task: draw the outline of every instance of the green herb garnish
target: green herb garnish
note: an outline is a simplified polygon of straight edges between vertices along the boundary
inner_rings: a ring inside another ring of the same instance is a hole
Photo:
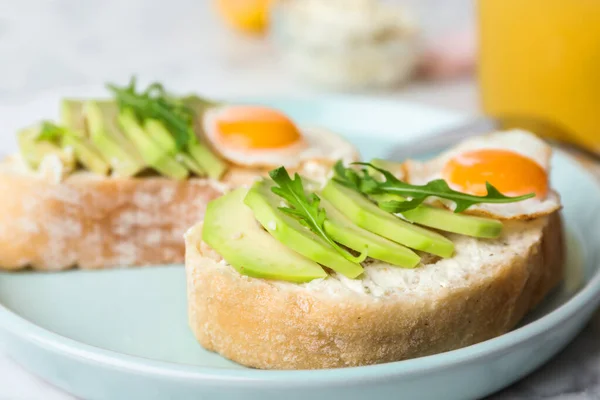
[[[287,171],[283,166],[269,172],[270,176],[277,185],[271,188],[272,192],[281,197],[287,202],[289,206],[283,206],[278,208],[283,212],[294,217],[303,225],[307,227],[314,233],[323,239],[345,258],[350,261],[356,263],[362,263],[368,255],[366,250],[358,256],[354,256],[342,248],[329,236],[325,230],[324,225],[326,218],[326,211],[320,207],[320,199],[316,193],[306,194],[301,177],[297,172],[292,180]]]
[[[136,78],[132,77],[129,84],[123,88],[112,84],[107,84],[107,88],[114,94],[120,109],[128,108],[132,109],[136,116],[141,121],[148,119],[154,119],[162,122],[175,139],[177,150],[182,151],[195,139],[195,135],[193,131],[193,125],[194,113],[190,108],[186,106],[182,100],[169,95],[161,84],[157,83],[150,84],[144,91],[138,91],[136,87]]]
[[[368,168],[363,168],[359,171],[345,167],[339,160],[334,167],[335,173],[334,180],[365,195],[386,194],[394,194],[406,197],[407,201],[387,201],[379,203],[379,207],[391,213],[399,213],[413,209],[420,205],[428,197],[433,196],[452,201],[456,204],[455,213],[459,213],[476,204],[485,203],[509,203],[522,201],[534,197],[535,193],[514,197],[509,197],[502,194],[490,183],[486,181],[487,194],[483,196],[475,196],[456,191],[450,188],[445,180],[439,179],[431,181],[424,185],[414,185],[401,181],[388,171],[377,167],[369,163],[352,163],[356,165],[360,165],[371,168],[383,175],[386,181],[380,181],[370,174]]]
[[[65,131],[64,129],[49,121],[43,121],[39,132],[36,137],[36,141],[46,141],[56,143],[64,135]]]

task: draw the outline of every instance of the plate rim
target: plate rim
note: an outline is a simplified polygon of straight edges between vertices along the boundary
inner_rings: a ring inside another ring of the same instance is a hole
[[[118,368],[132,372],[157,376],[206,381],[226,381],[230,383],[253,385],[258,383],[275,386],[302,378],[302,383],[306,384],[335,386],[347,383],[349,378],[358,381],[374,381],[401,376],[405,377],[443,370],[484,358],[492,357],[517,345],[534,339],[577,316],[579,312],[600,301],[600,268],[598,268],[586,285],[567,301],[551,312],[534,321],[495,338],[466,347],[443,353],[407,360],[367,366],[318,370],[269,370],[214,368],[156,360],[105,349],[71,339],[37,325],[7,308],[4,304],[0,303],[0,328],[4,329],[32,344],[61,355],[79,359],[108,368]],[[558,150],[569,162],[573,163],[588,180],[595,181],[595,177],[571,156],[562,151]],[[594,185],[593,189],[600,198],[600,185]],[[263,99],[287,98],[283,96],[268,96]],[[324,101],[331,101],[338,96],[326,97]],[[424,106],[434,111],[436,108]],[[361,96],[351,98],[366,98]]]

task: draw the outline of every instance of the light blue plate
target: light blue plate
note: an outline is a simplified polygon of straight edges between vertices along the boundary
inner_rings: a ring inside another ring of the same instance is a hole
[[[0,332],[8,353],[32,372],[73,394],[88,399],[306,399],[466,399],[484,396],[515,381],[542,364],[563,347],[584,325],[600,300],[600,278],[597,273],[600,257],[600,192],[593,178],[575,162],[560,152],[554,159],[553,185],[562,193],[568,238],[569,256],[566,282],[515,330],[498,338],[463,349],[418,359],[366,367],[312,371],[264,371],[247,369],[204,350],[196,343],[187,326],[184,271],[180,265],[123,270],[85,272],[79,271],[51,274],[29,272],[0,274]],[[301,122],[327,126],[345,134],[358,145],[366,158],[385,154],[393,142],[412,139],[432,130],[459,123],[463,117],[409,104],[375,101],[362,98],[333,98],[321,100],[298,99],[263,101],[284,109]]]

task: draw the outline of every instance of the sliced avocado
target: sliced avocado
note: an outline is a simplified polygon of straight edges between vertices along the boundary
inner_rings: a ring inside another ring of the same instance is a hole
[[[160,146],[174,156],[174,158],[195,174],[201,177],[206,176],[206,172],[204,170],[195,160],[195,159],[188,154],[178,151],[176,142],[173,136],[169,132],[162,122],[154,119],[148,119],[144,121],[144,129],[149,136]]]
[[[322,196],[331,203],[357,225],[374,233],[411,248],[434,254],[443,257],[451,257],[454,252],[454,245],[450,240],[437,233],[412,224],[382,210],[376,205],[360,194],[331,180],[322,191]]]
[[[326,242],[300,223],[299,221],[279,210],[283,200],[271,191],[274,182],[267,180],[262,180],[255,183],[249,191],[244,201],[252,210],[254,216],[269,233],[283,244],[306,257],[350,278],[355,278],[363,273],[363,268],[358,264],[349,261],[345,258]]]
[[[195,138],[188,144],[188,152],[207,173],[210,178],[219,179],[227,169],[227,163],[218,157],[204,142],[204,126],[203,119],[205,111],[211,107],[213,107],[217,104],[195,96],[189,96],[183,99],[187,106],[191,108],[194,113],[194,119],[193,130],[195,134]]]
[[[205,212],[202,236],[204,241],[220,254],[231,265],[242,274],[259,278],[284,280],[294,282],[306,282],[314,279],[327,277],[327,273],[318,264],[299,254],[282,244],[260,227],[256,221],[251,209],[243,203],[249,189],[239,188],[209,203]]]
[[[83,101],[69,99],[65,99],[61,101],[60,120],[61,125],[69,129],[71,133],[80,137],[86,137],[86,124],[84,112],[84,105]]]
[[[87,139],[83,101],[71,100],[64,99],[61,104],[61,125],[66,129],[61,141],[62,147],[71,147],[73,150],[77,159],[86,169],[101,175],[107,175],[110,169],[109,163],[103,159],[102,155],[98,152],[92,142]]]
[[[175,159],[185,166],[189,170],[195,174],[199,177],[205,177],[206,173],[202,167],[198,164],[196,160],[186,153],[178,153],[175,155]]]
[[[107,175],[110,169],[110,165],[106,162],[96,150],[94,146],[86,139],[69,130],[69,131],[64,134],[61,140],[61,143],[64,148],[72,148],[78,162],[88,170],[101,175]]]
[[[62,148],[58,144],[45,140],[39,140],[40,126],[36,126],[21,130],[17,134],[17,140],[22,158],[26,161],[30,168],[37,169],[44,158],[50,155],[56,155],[61,161],[66,170],[73,170],[75,166],[75,160],[73,152]]]
[[[205,145],[193,139],[189,144],[187,149],[189,154],[212,179],[220,179],[227,169],[227,164],[219,158]]]
[[[177,153],[177,145],[175,139],[169,132],[165,126],[159,120],[151,119],[146,119],[143,126],[145,131],[150,138],[164,150],[173,155]]]
[[[347,247],[357,251],[363,251],[366,244],[368,255],[372,258],[385,261],[391,264],[406,268],[413,268],[417,266],[420,260],[419,256],[411,250],[399,244],[377,235],[357,226],[325,199],[321,199],[320,205],[325,209],[326,213],[325,230],[335,241]]]
[[[502,222],[498,220],[455,213],[451,211],[426,205],[421,205],[416,208],[400,213],[405,219],[414,223],[441,230],[479,238],[496,238],[501,234],[503,226]],[[396,195],[386,194],[370,196],[377,202],[392,201],[404,201],[403,197]]]
[[[135,175],[146,168],[146,164],[137,150],[131,142],[125,137],[120,128],[117,121],[118,111],[116,104],[108,102],[92,101],[84,103],[84,113],[86,118],[91,141],[102,156],[113,167],[113,174],[117,176],[127,177]]]
[[[139,151],[146,164],[158,171],[161,175],[180,180],[187,178],[188,174],[188,170],[182,165],[177,162],[171,155],[152,140],[144,130],[131,110],[124,110],[119,113],[118,120],[124,132],[136,147]]]
[[[457,214],[451,211],[433,207],[428,205],[422,205],[414,209],[400,213],[403,218],[411,222],[440,230],[481,238],[497,238],[501,233],[503,226],[502,222],[494,219]],[[370,162],[376,167],[387,170],[396,175],[402,171],[402,163],[380,159],[374,159]],[[402,196],[391,194],[370,195],[371,199],[378,203],[388,201],[402,201],[406,200]],[[384,178],[379,172],[376,171],[372,172]]]
[[[188,96],[182,99],[187,106],[191,108],[195,115],[194,120],[193,132],[194,136],[189,141],[187,147],[187,153],[178,153],[176,158],[197,175],[202,176],[208,175],[210,178],[219,179],[223,174],[227,168],[227,164],[218,157],[204,144],[200,142],[200,136],[197,132],[202,132],[201,127],[201,119],[205,109],[215,104],[196,96]],[[152,120],[146,120],[144,127],[153,138],[157,142],[174,153],[177,152],[176,142],[165,126],[160,121]]]

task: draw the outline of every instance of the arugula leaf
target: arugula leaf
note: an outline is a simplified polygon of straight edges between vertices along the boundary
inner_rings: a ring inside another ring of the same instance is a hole
[[[42,141],[57,142],[65,133],[64,129],[49,121],[43,121],[39,132],[36,138],[36,141]]]
[[[174,98],[168,94],[160,83],[152,83],[143,91],[138,91],[136,87],[136,78],[132,77],[129,84],[123,88],[112,84],[107,84],[107,88],[113,93],[120,108],[131,108],[140,121],[147,119],[155,119],[162,122],[175,139],[177,150],[182,151],[196,138],[193,132],[193,124],[194,112],[184,104],[182,100]]]
[[[433,196],[453,201],[456,205],[454,212],[459,213],[476,204],[485,203],[509,203],[521,201],[534,197],[535,193],[514,197],[509,197],[502,194],[490,183],[486,182],[487,195],[483,196],[476,196],[456,191],[450,188],[446,181],[442,179],[433,180],[424,185],[414,185],[401,181],[388,171],[377,167],[369,163],[353,163],[371,168],[383,175],[386,181],[379,181],[369,174],[368,168],[364,168],[359,171],[345,167],[339,160],[334,167],[335,175],[334,180],[365,195],[388,193],[395,194],[408,198],[406,201],[390,201],[379,203],[380,208],[392,213],[397,213],[413,209],[420,205],[428,197]]]
[[[288,203],[289,207],[279,207],[280,210],[294,217],[303,225],[307,227],[318,236],[322,238],[345,258],[350,261],[356,263],[362,263],[368,255],[366,250],[358,256],[354,256],[339,246],[326,232],[324,227],[324,223],[326,219],[326,211],[320,207],[320,199],[317,194],[313,193],[306,195],[301,177],[296,173],[292,180],[284,166],[268,172],[270,176],[277,185],[271,188],[272,192],[281,197]]]

